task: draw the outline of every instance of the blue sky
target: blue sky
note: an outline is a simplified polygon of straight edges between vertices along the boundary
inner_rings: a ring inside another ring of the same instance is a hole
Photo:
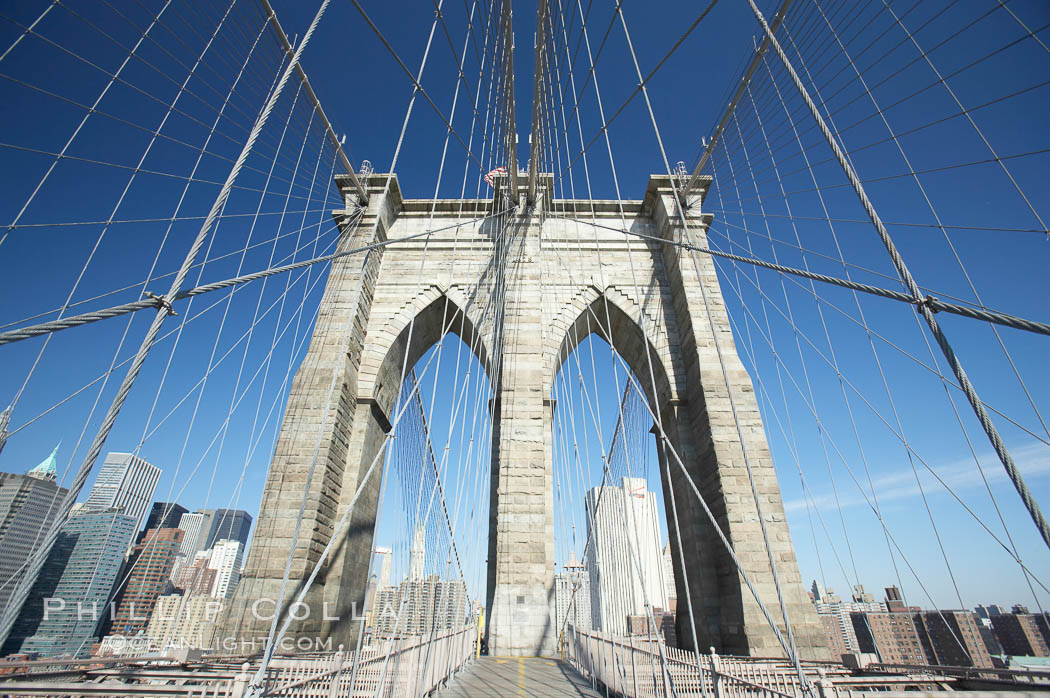
[[[717,262],[739,352],[755,383],[803,576],[843,590],[858,580],[876,594],[899,578],[912,604],[958,606],[922,496],[924,492],[965,604],[1033,602],[1024,578],[1002,549],[930,476],[920,456],[1004,542],[1006,536],[939,377],[927,367],[947,371],[906,306],[883,300],[819,286],[817,303],[807,284]],[[1035,215],[1050,221],[1047,110],[1049,53],[1025,33],[1002,8],[891,3],[943,76],[949,74],[950,95],[885,11],[871,5],[851,20],[844,4],[828,3],[827,12],[842,33],[896,134],[932,205],[908,176],[899,152],[843,57],[816,45],[801,50],[871,196],[917,279],[935,295],[974,300],[964,269],[988,307],[1047,321],[1047,244]],[[22,217],[0,248],[0,325],[61,306],[103,228],[106,232],[72,298],[82,310],[137,298],[152,261],[163,274],[178,266],[276,73],[277,52],[269,35],[198,167],[198,181],[186,188],[183,215],[199,216],[167,226],[185,183],[157,172],[189,173],[198,156],[182,143],[203,143],[221,97],[213,88],[238,69],[236,47],[250,44],[261,27],[253,4],[240,0],[233,13],[238,35],[205,62],[209,77],[191,84],[113,216],[128,223],[67,226],[56,223],[106,221],[173,96],[216,8],[174,8],[165,20],[176,30],[141,48],[150,65],[134,61],[97,107],[144,128],[101,117],[90,118],[72,145]],[[232,505],[256,512],[288,379],[300,360],[327,269],[319,267],[178,307],[117,424],[106,450],[134,450],[164,469],[157,498],[175,497],[188,508]],[[840,250],[855,279],[897,289],[888,257],[780,69],[771,61],[759,71],[709,168],[717,180],[704,206],[713,215],[711,246],[841,276]],[[84,113],[106,83],[96,64],[114,72],[149,20],[143,9],[127,10],[127,21],[102,8],[77,8],[112,41],[60,6],[40,22],[39,32],[64,48],[30,36],[0,62],[4,93],[0,211],[12,222]],[[288,92],[238,184],[203,265],[188,280],[194,284],[324,253],[336,241],[329,211],[340,204],[331,182],[332,152],[302,101],[282,129],[294,93]],[[302,59],[312,83],[355,165],[367,157],[379,171],[388,169],[411,92],[410,82],[348,1],[335,0]],[[648,85],[667,158],[692,166],[719,118],[758,33],[745,2],[722,0]],[[939,315],[983,400],[1016,422],[995,418],[1037,498],[1045,504],[1050,485],[1050,435],[1034,411],[1050,412],[1047,338],[1001,329],[1017,374],[987,325]],[[130,356],[150,319],[144,314],[55,334],[18,403],[11,427],[19,427]],[[20,472],[41,460],[59,440],[61,467],[78,466],[123,369],[14,434],[0,457],[0,469]],[[968,436],[1022,559],[1048,584],[1050,558],[959,393],[950,388]],[[649,175],[664,168],[644,102],[636,96],[609,131],[622,196],[640,198]],[[429,105],[417,99],[396,173],[408,197],[432,196],[446,130]],[[623,3],[642,73],[654,66],[700,11],[692,2],[652,7]],[[417,69],[434,15],[432,5],[364,2],[364,7],[411,70]],[[519,159],[525,163],[531,104],[534,3],[517,3],[515,14]],[[638,83],[620,24],[614,23],[596,70],[607,115],[622,103]],[[486,505],[475,469],[450,452],[449,495],[460,498],[465,538],[482,548]],[[439,24],[422,84],[448,115],[457,66]],[[38,339],[0,348],[0,402],[12,402],[44,343]],[[441,415],[453,401],[454,351],[446,347],[421,392]],[[452,141],[440,196],[475,191],[479,175]],[[2,46],[9,46],[48,3],[3,3]],[[595,197],[616,197],[604,140],[587,152]],[[923,584],[893,555],[862,493],[871,475],[887,526]],[[1046,43],[1050,12],[1039,2],[1013,2],[1009,8]],[[273,2],[290,35],[302,37],[316,5]],[[446,3],[442,8],[456,52],[462,49],[468,4]],[[608,443],[618,398],[608,378],[596,387]],[[588,27],[595,50],[610,23],[612,3],[594,3]],[[587,140],[601,126],[592,89],[581,98],[580,124]],[[404,519],[389,518],[380,525],[380,543],[396,539],[407,561]],[[810,159],[803,160],[768,73],[774,74]],[[788,19],[801,44],[817,24],[812,8]],[[469,129],[470,114],[461,100],[454,117],[457,128]],[[596,372],[612,375],[606,353],[596,350]],[[432,421],[435,444],[447,437],[446,420]],[[478,68],[471,53],[464,69],[473,90]],[[987,144],[957,108],[956,97],[971,113]],[[988,145],[1004,160],[1016,187],[990,155]],[[571,546],[562,537],[555,542],[560,563]],[[570,518],[573,501],[558,501],[559,516]],[[913,456],[900,444],[895,410]],[[154,280],[146,290],[165,291],[168,280]],[[583,174],[574,166],[576,191],[584,189]],[[477,580],[483,549],[468,574]],[[592,486],[601,470],[591,462]]]

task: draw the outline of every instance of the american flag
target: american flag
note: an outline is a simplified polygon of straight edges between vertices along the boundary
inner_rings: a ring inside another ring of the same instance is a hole
[[[484,180],[489,186],[494,187],[494,183],[496,175],[502,174],[506,174],[507,171],[505,166],[501,166],[494,169],[489,172],[484,176]]]

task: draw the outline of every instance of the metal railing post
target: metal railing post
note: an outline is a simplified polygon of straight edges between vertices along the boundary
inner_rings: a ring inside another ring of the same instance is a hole
[[[709,657],[713,688],[714,698],[723,698],[720,676],[719,675],[717,663],[717,656],[713,647],[711,647]]]
[[[328,694],[328,698],[337,698],[340,694],[340,690],[341,676],[345,661],[344,645],[340,645],[335,655],[333,663],[333,670],[330,676],[330,684]]]
[[[633,637],[629,635],[628,638],[631,648],[630,652],[632,675],[632,683],[634,694],[635,696],[639,696],[637,677],[637,669],[635,653],[635,647]]]
[[[246,693],[249,683],[251,677],[249,672],[250,666],[246,661],[242,666],[240,672],[236,674],[230,687],[229,698],[242,698]]]

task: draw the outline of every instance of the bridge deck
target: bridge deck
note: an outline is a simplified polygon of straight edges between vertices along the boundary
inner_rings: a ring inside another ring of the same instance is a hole
[[[454,679],[447,687],[435,694],[441,698],[469,696],[527,696],[531,698],[576,697],[599,698],[600,694],[592,689],[589,682],[567,663],[557,659],[526,657],[483,657],[474,662]]]

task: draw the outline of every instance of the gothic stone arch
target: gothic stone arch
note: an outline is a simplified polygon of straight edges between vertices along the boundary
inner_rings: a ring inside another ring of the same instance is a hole
[[[270,623],[250,612],[256,598],[277,599],[321,418],[325,425],[285,599],[310,572],[374,456],[389,419],[406,350],[410,366],[439,335],[443,317],[451,318],[468,345],[473,345],[494,386],[491,491],[486,628],[490,652],[505,655],[554,654],[556,647],[553,594],[554,573],[551,386],[561,363],[587,331],[597,331],[613,344],[638,376],[652,406],[659,408],[662,426],[769,609],[782,623],[727,388],[713,342],[715,331],[726,355],[729,384],[738,412],[797,641],[804,657],[828,658],[824,635],[801,581],[751,381],[737,357],[713,262],[701,254],[696,261],[677,247],[618,233],[622,225],[658,239],[677,240],[681,236],[668,176],[652,176],[643,201],[551,201],[549,174],[535,207],[508,214],[505,228],[491,218],[475,226],[472,221],[489,213],[490,200],[403,200],[395,177],[385,197],[386,174],[366,177],[371,199],[359,226],[340,243],[348,248],[361,245],[373,236],[399,238],[431,228],[433,235],[340,260],[333,266],[309,352],[295,379],[263,498],[251,553],[221,633],[242,638],[265,636]],[[675,495],[683,549],[672,534],[679,602],[679,638],[691,638],[688,624],[695,619],[698,643],[722,652],[770,656],[783,653],[676,462],[661,462],[665,502]],[[350,613],[363,602],[380,479],[375,473],[356,504],[350,529],[306,596],[312,616],[292,626],[294,633],[354,646],[358,629]],[[702,245],[707,218],[695,205],[689,212],[690,229]],[[321,415],[334,374],[336,393],[329,415]],[[679,560],[683,558],[694,614],[685,613],[685,575]],[[351,332],[347,353],[340,353],[344,331]],[[653,391],[646,351],[652,358],[656,387]],[[705,308],[699,284],[703,284],[711,305]],[[415,316],[411,343],[405,333]]]

